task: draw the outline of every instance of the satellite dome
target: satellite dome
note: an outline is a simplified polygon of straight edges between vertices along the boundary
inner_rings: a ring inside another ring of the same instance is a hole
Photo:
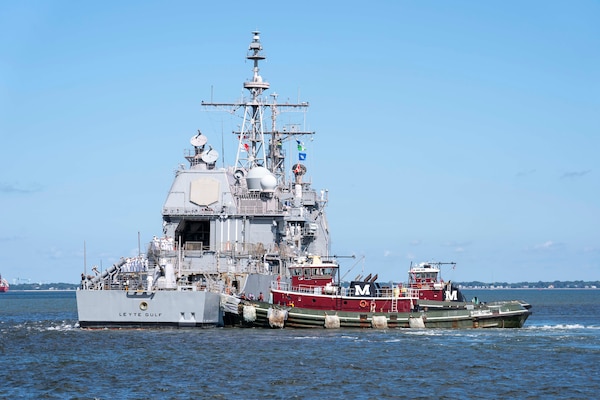
[[[260,183],[263,191],[268,192],[273,192],[277,186],[277,179],[273,174],[269,172],[268,174],[262,177]]]
[[[271,174],[268,169],[264,167],[258,166],[259,167],[254,167],[249,170],[246,179],[247,185],[249,191],[262,191],[261,180],[266,176]]]

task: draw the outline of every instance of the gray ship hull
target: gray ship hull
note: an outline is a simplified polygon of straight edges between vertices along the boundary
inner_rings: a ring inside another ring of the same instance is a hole
[[[140,291],[107,290],[77,290],[76,295],[79,323],[81,328],[136,328],[179,327],[213,327],[222,325],[222,318],[220,308],[220,294],[204,291],[159,290],[150,292]]]

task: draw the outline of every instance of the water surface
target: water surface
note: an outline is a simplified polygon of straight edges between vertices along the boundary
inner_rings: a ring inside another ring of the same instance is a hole
[[[149,399],[230,398],[373,398],[595,398],[600,388],[600,290],[556,290],[526,290],[464,291],[468,298],[475,296],[483,300],[521,299],[533,304],[533,313],[523,329],[454,330],[324,330],[276,330],[223,328],[191,330],[82,330],[78,327],[74,292],[10,292],[0,295],[0,380],[5,398]]]

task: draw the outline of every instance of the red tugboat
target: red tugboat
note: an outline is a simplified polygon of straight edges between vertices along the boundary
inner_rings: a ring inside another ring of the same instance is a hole
[[[445,301],[465,302],[467,301],[457,286],[450,281],[446,282],[441,278],[441,265],[451,265],[454,269],[457,263],[451,262],[426,262],[428,263],[411,264],[409,271],[408,282],[408,287],[416,289],[420,300]]]
[[[7,292],[9,289],[9,284],[7,280],[2,278],[1,274],[0,277],[0,293],[5,292]]]
[[[416,289],[404,287],[400,285],[382,285],[376,282],[378,276],[368,275],[365,279],[352,281],[348,287],[336,283],[336,277],[339,273],[339,266],[335,261],[323,260],[317,256],[298,259],[299,262],[290,267],[291,284],[277,283],[271,289],[273,300],[273,304],[322,310],[339,310],[355,312],[410,312],[414,307],[419,297]]]
[[[340,284],[338,263],[333,260],[324,260],[317,256],[309,256],[300,259],[290,267],[291,283],[273,282],[271,289],[272,302],[259,302],[247,301],[239,306],[245,324],[253,326],[306,328],[310,327],[343,328],[479,328],[487,327],[521,328],[530,314],[529,305],[520,301],[505,301],[489,303],[467,302],[459,288],[450,282],[443,282],[440,277],[440,266],[448,263],[427,263],[410,266],[408,284],[377,283],[377,275],[358,278],[346,285]]]

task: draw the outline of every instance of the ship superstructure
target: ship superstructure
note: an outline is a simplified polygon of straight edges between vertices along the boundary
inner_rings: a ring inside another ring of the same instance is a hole
[[[276,125],[277,114],[287,108],[307,108],[307,103],[277,105],[275,95],[270,99],[263,95],[270,85],[259,75],[259,61],[264,60],[259,33],[254,31],[247,58],[253,62],[253,77],[243,85],[249,94],[248,98],[232,103],[202,102],[203,107],[232,111],[239,110],[243,112],[241,129],[234,133],[238,139],[235,165],[225,168],[217,168],[218,153],[200,131],[190,140],[194,150],[186,156],[190,168],[179,170],[163,208],[164,233],[183,249],[179,272],[184,275],[189,273],[226,284],[225,290],[253,292],[253,288],[243,286],[243,278],[249,273],[284,275],[287,270],[282,265],[305,253],[328,254],[329,234],[324,211],[327,202],[326,191],[318,195],[303,178],[307,170],[304,164],[297,162],[286,171],[286,158],[285,143],[291,140],[302,150],[303,142],[298,138],[314,133],[297,130],[278,131]],[[269,113],[273,124],[270,130],[265,130],[265,121]],[[289,182],[285,179],[290,171],[294,178]]]

